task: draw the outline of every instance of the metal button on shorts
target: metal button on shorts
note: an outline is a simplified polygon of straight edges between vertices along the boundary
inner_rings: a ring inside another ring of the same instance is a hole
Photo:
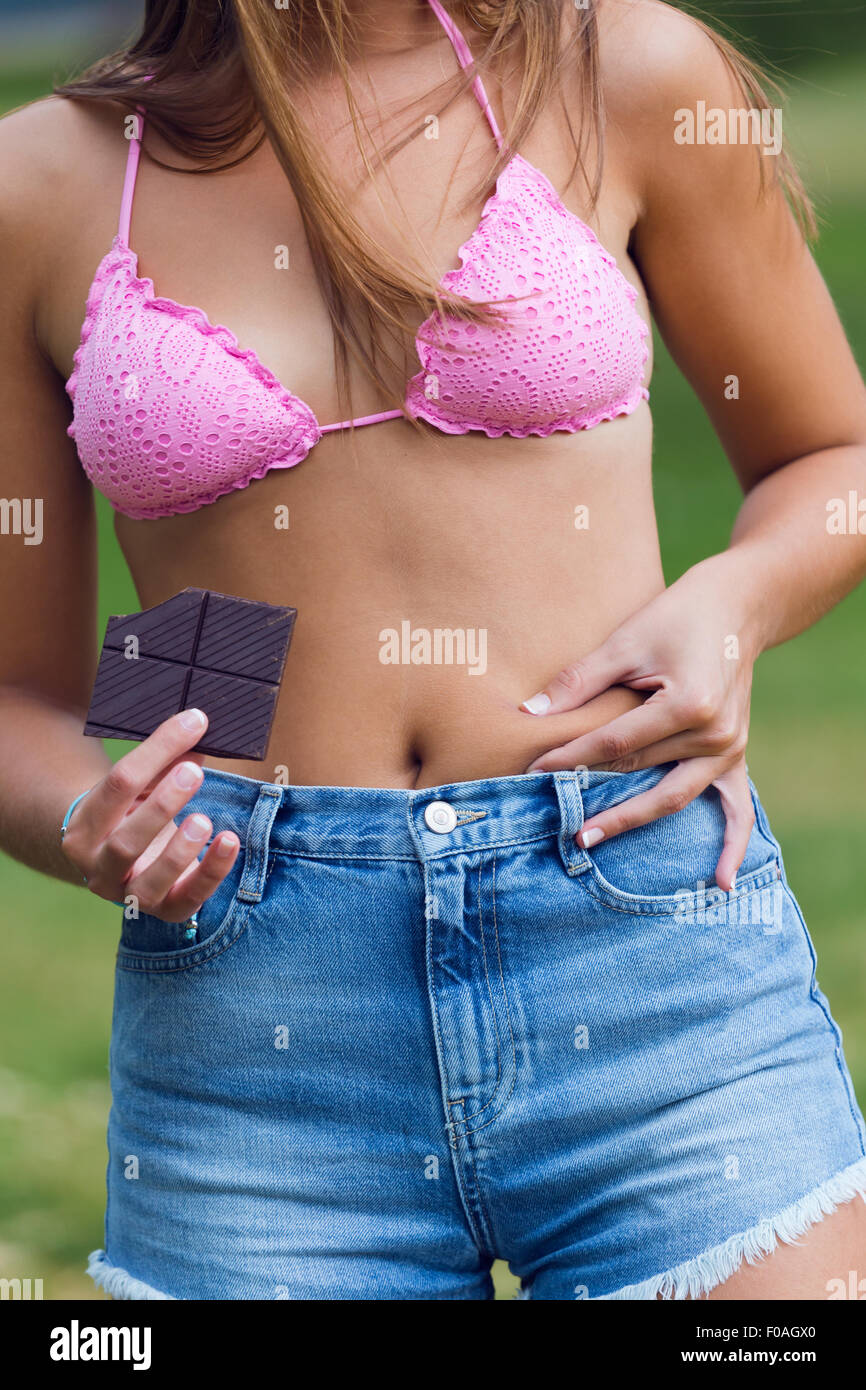
[[[440,800],[431,802],[426,808],[424,814],[425,821],[430,830],[442,834],[450,832],[456,827],[458,820],[457,813],[449,803]]]

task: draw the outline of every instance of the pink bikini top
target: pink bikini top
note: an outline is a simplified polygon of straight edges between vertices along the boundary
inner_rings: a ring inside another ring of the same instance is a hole
[[[489,437],[539,435],[584,430],[635,410],[650,393],[642,386],[649,328],[635,306],[637,293],[588,226],[564,207],[550,181],[517,153],[502,170],[475,231],[459,251],[460,267],[445,274],[440,287],[472,301],[502,300],[503,326],[485,327],[435,313],[420,327],[415,343],[421,369],[409,382],[404,408],[321,426],[309,406],[279,382],[251,349],[243,350],[229,328],[213,325],[203,311],[156,295],[152,280],[137,276],[137,257],[127,241],[143,124],[131,141],[117,233],[94,278],[67,391],[73,403],[72,435],[86,474],[117,510],[138,520],[194,511],[276,469],[298,465],[325,434],[411,415],[450,435],[483,430]],[[429,0],[465,69],[474,62],[467,43],[438,0]],[[473,88],[500,149],[504,143],[480,76]]]

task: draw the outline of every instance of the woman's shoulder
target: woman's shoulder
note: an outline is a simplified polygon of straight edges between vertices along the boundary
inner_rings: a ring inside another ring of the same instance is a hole
[[[94,199],[107,198],[110,186],[116,203],[119,192],[109,183],[122,169],[126,152],[121,113],[92,104],[51,95],[14,110],[0,119],[0,232],[8,248],[8,239],[29,238],[39,241],[53,233],[74,234],[78,220],[95,214]]]
[[[720,146],[681,136],[690,118],[697,122],[701,110],[742,108],[749,105],[743,67],[734,50],[697,19],[658,0],[599,0],[599,72],[607,144],[631,190],[638,220],[651,208],[663,208],[668,218],[675,217],[680,198],[687,195],[690,216],[713,217],[716,203],[733,190],[744,199],[758,191],[762,161],[755,157],[754,145],[743,142]],[[700,190],[700,209],[694,202]]]
[[[660,0],[596,0],[599,41],[599,74],[608,115],[640,115],[644,126],[660,118],[673,126],[675,109],[702,95],[710,104],[715,98],[727,102],[738,89],[730,65],[712,33],[696,18]]]
[[[47,302],[54,302],[58,278],[72,274],[80,247],[109,241],[115,225],[128,143],[123,137],[123,116],[119,110],[52,96],[19,108],[0,119],[0,261],[8,268],[3,303],[8,322],[17,312],[23,321],[36,321]]]

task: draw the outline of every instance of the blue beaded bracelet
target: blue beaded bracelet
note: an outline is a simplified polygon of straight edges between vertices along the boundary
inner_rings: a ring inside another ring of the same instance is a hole
[[[65,813],[60,829],[60,836],[61,842],[64,840],[70,819],[76,807],[89,793],[92,788],[89,788],[77,796],[72,802]]]
[[[60,839],[62,844],[66,833],[70,819],[76,807],[89,793],[92,788],[89,788],[74,799],[68,808],[63,818],[60,829]],[[112,900],[114,906],[125,907],[126,905],[125,901],[116,901]],[[85,886],[88,886],[87,876],[83,876],[83,882]]]

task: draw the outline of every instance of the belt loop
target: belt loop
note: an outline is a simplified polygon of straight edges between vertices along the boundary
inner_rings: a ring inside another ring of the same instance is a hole
[[[591,865],[587,853],[577,843],[574,837],[582,827],[584,820],[583,804],[579,787],[578,774],[574,772],[554,772],[554,779],[561,817],[560,831],[558,841],[560,855],[569,875],[584,872]]]
[[[246,902],[256,903],[261,900],[266,881],[271,828],[282,800],[282,788],[275,784],[262,784],[247,829],[244,870],[236,897]]]

